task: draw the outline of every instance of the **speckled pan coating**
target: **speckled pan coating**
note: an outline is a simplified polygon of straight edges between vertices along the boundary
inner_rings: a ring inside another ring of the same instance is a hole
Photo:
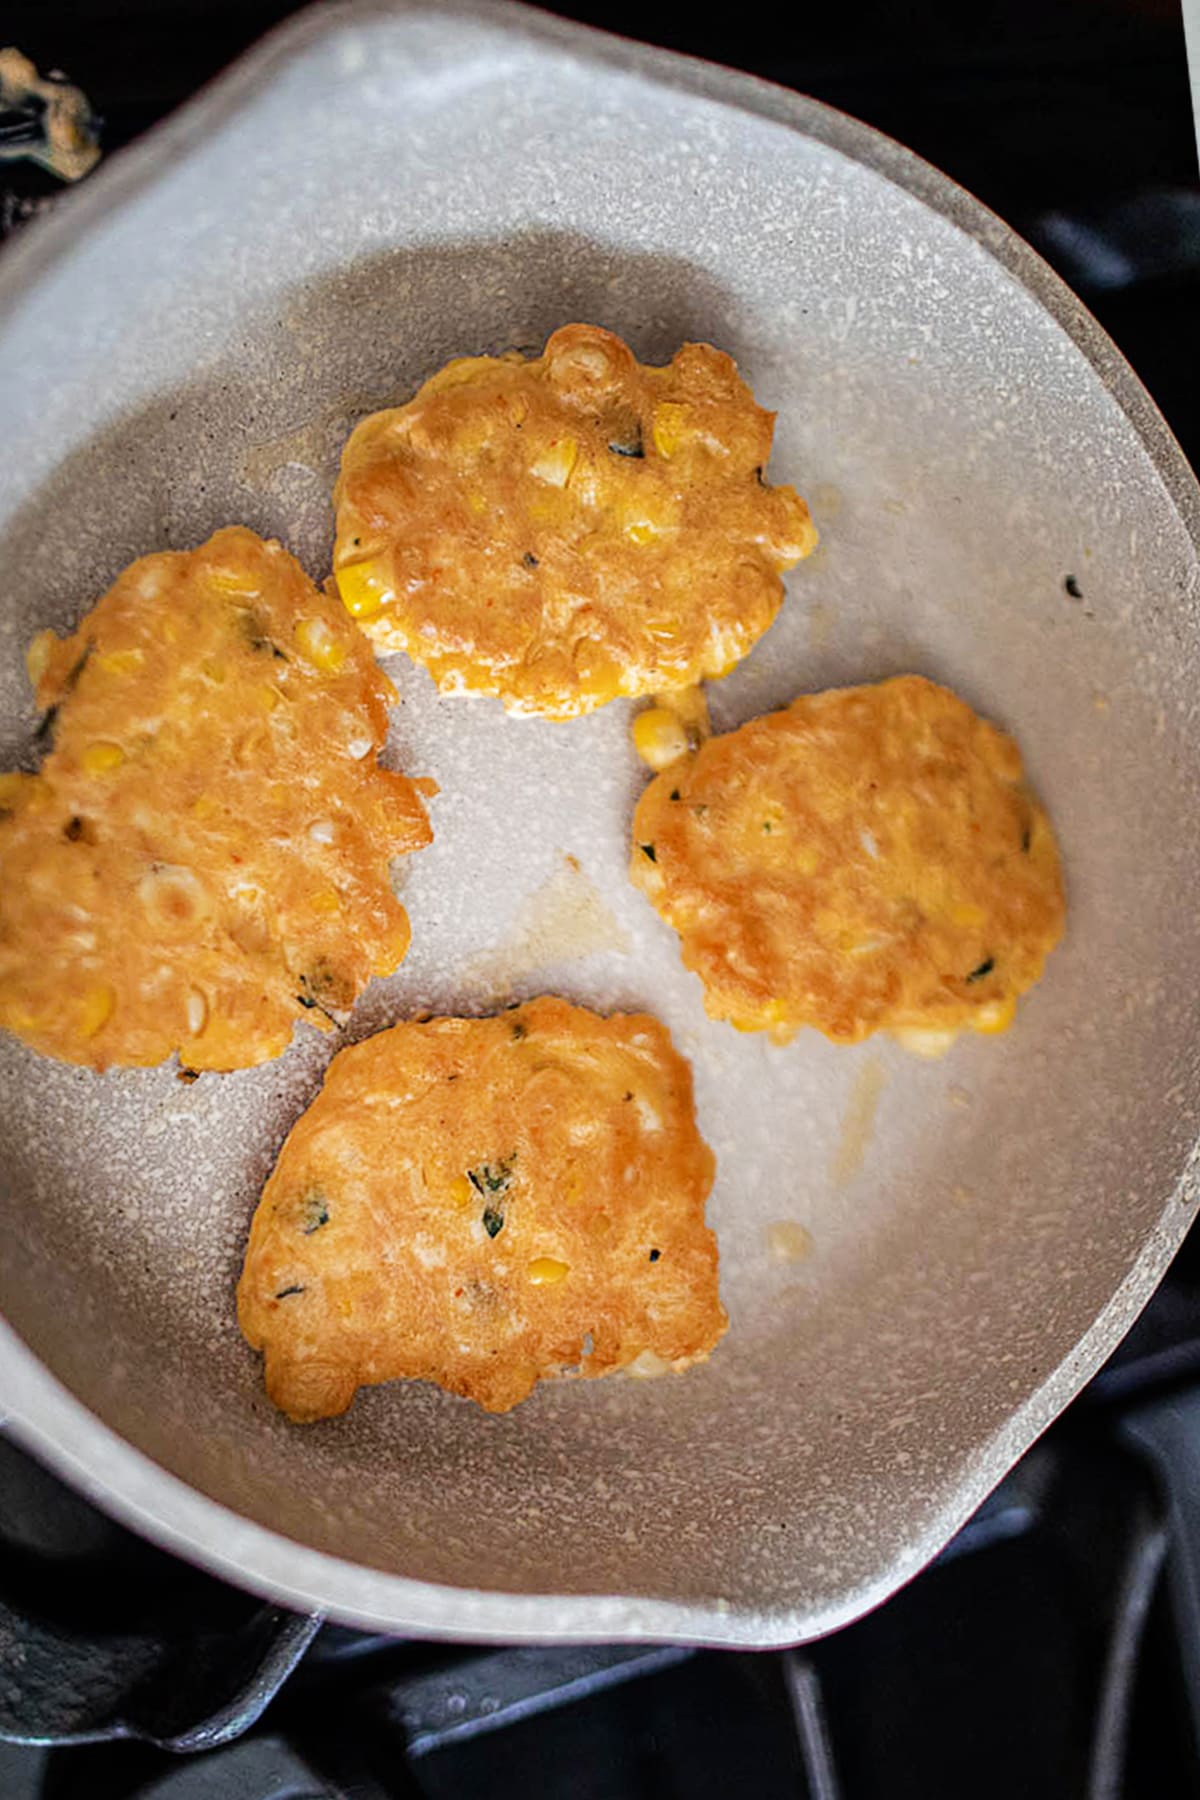
[[[308,1032],[278,1064],[182,1087],[168,1070],[91,1076],[0,1045],[0,1137],[4,1143],[3,1401],[18,1434],[125,1519],[210,1566],[289,1601],[399,1631],[512,1639],[673,1637],[761,1645],[827,1631],[886,1595],[927,1560],[1099,1363],[1143,1304],[1194,1212],[1200,992],[1197,487],[1149,401],[1086,313],[1005,227],[903,150],[810,101],[520,12],[430,3],[315,9],[24,237],[0,266],[0,749],[26,757],[33,723],[19,653],[36,625],[68,626],[136,552],[195,542],[229,519],[284,537],[321,576],[332,536],[327,498],[343,432],[459,351],[539,343],[564,318],[597,319],[655,360],[692,335],[729,348],[779,421],[773,472],[809,497],[823,541],[767,639],[712,698],[722,728],[811,688],[915,669],[948,683],[1016,734],[1060,834],[1071,894],[1070,936],[1006,1040],[962,1042],[942,1064],[804,1037],[785,1051],[709,1024],[670,934],[624,879],[626,821],[639,784],[620,704],[571,726],[506,721],[497,705],[438,699],[426,677],[399,664],[393,754],[441,782],[433,846],[406,878],[414,950],[397,979],[370,989],[350,1028],[358,1036],[409,1012],[484,1001],[454,970],[487,965],[572,853],[615,921],[606,948],[523,974],[518,989],[656,1010],[694,1062],[700,1118],[720,1164],[712,1206],[732,1330],[710,1364],[679,1379],[551,1388],[500,1420],[415,1385],[362,1395],[348,1418],[301,1432],[273,1414],[233,1318],[233,1284],[257,1187],[334,1046]],[[771,1260],[767,1227],[789,1219],[812,1234],[805,1261]]]

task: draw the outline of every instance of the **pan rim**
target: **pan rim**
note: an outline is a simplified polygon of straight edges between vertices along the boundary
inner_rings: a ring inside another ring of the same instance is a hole
[[[932,1558],[1108,1356],[1152,1294],[1200,1204],[1195,1151],[1126,1276],[1078,1344],[993,1434],[971,1450],[934,1516],[926,1518],[884,1568],[821,1606],[752,1611],[724,1601],[686,1602],[626,1594],[535,1594],[446,1586],[390,1573],[320,1551],[248,1519],[182,1481],[108,1427],[65,1388],[8,1324],[0,1322],[4,1428],[103,1508],[150,1539],[255,1592],[362,1627],[476,1642],[673,1641],[717,1646],[775,1648],[810,1640],[848,1624],[894,1593]],[[0,326],[47,272],[91,231],[239,111],[261,87],[315,44],[353,26],[400,19],[458,20],[638,77],[654,85],[768,120],[821,143],[900,188],[966,234],[1058,323],[1128,420],[1200,559],[1200,485],[1157,407],[1115,345],[1073,292],[1012,229],[952,180],[885,135],[824,104],[749,75],[634,43],[501,0],[338,0],[308,9],[278,28],[168,120],[106,164],[0,258]]]

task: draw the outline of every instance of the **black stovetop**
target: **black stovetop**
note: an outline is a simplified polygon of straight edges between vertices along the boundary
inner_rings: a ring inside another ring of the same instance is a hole
[[[0,1440],[0,1738],[47,1738],[48,1749],[0,1741],[0,1800],[380,1800],[391,1796],[534,1795],[575,1800],[786,1795],[804,1800],[1174,1800],[1200,1792],[1200,1242],[1193,1235],[1125,1346],[928,1571],[867,1619],[803,1651],[758,1655],[670,1648],[453,1649],[387,1640],[292,1617],[185,1567],[105,1519]],[[1138,370],[1190,456],[1200,459],[1200,202],[1179,8],[1169,0],[854,0],[838,9],[700,9],[594,2],[551,9],[746,68],[817,95],[892,133],[963,182],[1021,230],[1082,294]],[[0,36],[82,85],[103,117],[106,151],[136,136],[290,10],[289,0],[7,0]],[[0,237],[54,201],[53,178],[16,164],[0,165]]]

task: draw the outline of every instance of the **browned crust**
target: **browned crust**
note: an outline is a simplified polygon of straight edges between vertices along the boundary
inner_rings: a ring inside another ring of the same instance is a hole
[[[678,1369],[707,1356],[726,1327],[717,1292],[717,1245],[703,1218],[714,1162],[695,1126],[690,1070],[659,1021],[643,1014],[605,1017],[545,996],[495,1017],[403,1023],[337,1055],[322,1091],[290,1133],[255,1215],[238,1294],[240,1326],[251,1345],[265,1351],[267,1388],[272,1400],[295,1420],[311,1420],[344,1411],[359,1386],[406,1377],[432,1381],[497,1413],[518,1404],[539,1380],[573,1370],[591,1378],[621,1369],[646,1351]],[[566,1272],[550,1283],[534,1279],[547,1260]]]
[[[1025,783],[1017,745],[944,687],[907,675],[883,683],[815,694],[709,742],[650,783],[635,810],[630,875],[680,936],[683,961],[703,980],[709,1014],[783,1038],[810,1024],[837,1041],[854,1042],[877,1030],[985,1028],[1000,1008],[1033,985],[1064,928],[1065,902],[1058,852],[1050,822]]]
[[[230,527],[195,551],[154,554],[131,565],[66,640],[43,633],[30,652],[39,706],[54,711],[53,748],[36,776],[0,775],[0,1023],[45,1054],[92,1067],[157,1064],[177,1050],[189,1068],[231,1069],[263,1061],[286,1049],[297,1017],[326,1025],[326,1014],[349,1007],[371,975],[394,969],[408,948],[408,922],[390,884],[389,861],[430,841],[429,823],[414,783],[377,765],[393,693],[359,631],[280,546]]]
[[[686,344],[665,368],[642,367],[619,337],[580,323],[557,330],[538,359],[478,357],[452,363],[424,385],[409,404],[364,419],[346,445],[335,497],[338,519],[335,565],[345,598],[376,643],[421,662],[445,691],[497,695],[511,711],[567,718],[617,697],[677,688],[724,673],[746,654],[774,619],[783,594],[781,572],[812,550],[817,540],[805,505],[792,489],[764,483],[775,417],[759,407],[728,356],[705,344]]]

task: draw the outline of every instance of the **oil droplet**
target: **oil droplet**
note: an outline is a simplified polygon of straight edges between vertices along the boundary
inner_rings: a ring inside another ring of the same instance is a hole
[[[495,1002],[511,995],[520,983],[548,966],[603,952],[629,953],[630,939],[574,855],[564,855],[562,863],[541,887],[527,897],[513,921],[507,941],[496,948],[477,955],[462,970],[463,985]]]
[[[813,1251],[813,1240],[809,1231],[796,1220],[778,1220],[769,1223],[764,1230],[769,1257],[774,1262],[782,1264],[794,1264],[807,1259]]]

